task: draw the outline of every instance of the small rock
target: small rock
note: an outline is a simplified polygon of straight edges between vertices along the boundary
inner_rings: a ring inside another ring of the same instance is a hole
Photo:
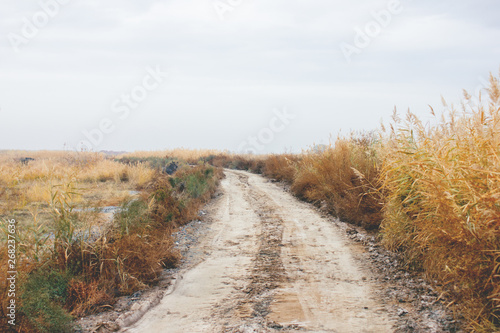
[[[178,165],[176,162],[171,162],[169,165],[164,168],[163,172],[168,174],[169,175],[173,175],[177,170],[179,166]]]
[[[400,307],[397,312],[398,316],[403,316],[407,314],[409,312],[405,309]]]

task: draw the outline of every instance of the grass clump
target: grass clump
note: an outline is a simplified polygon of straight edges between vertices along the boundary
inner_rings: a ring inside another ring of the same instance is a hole
[[[209,186],[208,181],[210,179],[210,175],[213,174],[213,169],[206,169],[204,173],[202,172],[197,172],[184,177],[183,182],[185,185],[185,190],[189,196],[196,199],[201,197],[207,190]]]
[[[431,281],[437,281],[442,290],[460,302],[462,311],[474,329],[494,330],[492,325],[500,324],[500,236],[499,232],[500,218],[500,87],[498,79],[492,76],[490,82],[488,106],[481,105],[471,106],[469,94],[465,93],[466,102],[460,114],[453,108],[432,126],[424,126],[414,114],[408,113],[405,122],[395,116],[394,123],[381,151],[385,163],[381,177],[386,198],[382,228],[383,243],[390,249],[403,253],[409,266],[423,270]]]
[[[296,172],[292,184],[291,190],[299,197],[322,205],[333,214],[346,221],[361,225],[369,229],[378,228],[382,218],[381,211],[381,200],[379,192],[375,189],[378,183],[378,162],[375,152],[375,140],[368,133],[357,137],[345,138],[339,138],[333,146],[329,146],[320,151],[314,150],[308,151],[296,165]]]
[[[263,174],[268,177],[274,179],[278,181],[283,181],[289,184],[293,183],[295,179],[296,174],[297,170],[297,164],[300,160],[299,156],[291,154],[284,154],[282,155],[274,154],[267,157],[264,162]]]
[[[21,295],[20,299],[21,303],[20,311],[28,324],[39,332],[67,332],[71,331],[72,316],[62,307],[67,301],[69,276],[56,270],[48,270],[38,269],[30,274],[27,279],[21,286]]]
[[[116,221],[121,235],[129,235],[132,233],[140,231],[150,227],[151,221],[148,216],[148,205],[146,201],[140,200],[135,200],[131,201],[127,201],[122,204],[120,212],[117,214]]]

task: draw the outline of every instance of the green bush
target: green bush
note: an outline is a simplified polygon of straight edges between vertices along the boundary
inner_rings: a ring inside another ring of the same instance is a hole
[[[134,200],[125,203],[122,205],[121,210],[116,219],[121,235],[128,235],[133,232],[136,232],[144,228],[148,228],[152,221],[149,218],[149,212],[147,202],[140,200]]]
[[[194,198],[198,198],[202,196],[205,192],[207,189],[208,185],[206,179],[206,178],[199,174],[193,174],[188,176],[185,182],[186,184],[186,190],[190,197]]]
[[[38,270],[29,275],[26,282],[21,285],[21,303],[20,312],[22,312],[29,323],[39,332],[69,332],[71,328],[72,317],[62,308],[66,302],[68,285],[70,277],[56,270],[50,270],[46,271]]]

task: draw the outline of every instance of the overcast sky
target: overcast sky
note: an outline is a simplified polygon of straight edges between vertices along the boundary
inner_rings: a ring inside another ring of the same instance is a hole
[[[500,2],[493,0],[458,1],[402,0],[341,1],[331,0],[62,0],[24,1],[1,0],[0,10],[0,149],[55,149],[88,147],[94,150],[152,150],[179,147],[253,150],[259,152],[299,151],[314,143],[325,143],[340,131],[377,129],[381,118],[388,120],[395,105],[402,113],[409,108],[424,118],[428,115],[428,104],[441,109],[441,94],[450,102],[460,102],[462,89],[474,91],[492,71],[497,76],[500,65]]]

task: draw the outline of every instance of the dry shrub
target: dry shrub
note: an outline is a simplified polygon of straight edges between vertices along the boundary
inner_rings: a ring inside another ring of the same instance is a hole
[[[180,218],[177,218],[176,225],[183,224],[197,217],[200,207],[212,197],[219,183],[219,180],[223,178],[223,173],[221,169],[205,165],[199,165],[195,167],[182,169],[175,174],[175,177],[171,177],[169,181],[173,188],[175,198],[179,201],[178,205],[181,214]]]
[[[152,204],[150,217],[157,223],[165,225],[175,220],[176,221],[182,219],[182,211],[183,207],[179,204],[179,200],[174,194],[174,190],[169,179],[172,179],[164,175],[158,174],[154,182],[149,185],[147,189],[150,194],[152,200],[154,200]]]
[[[464,104],[464,112],[460,115],[453,109],[433,126],[424,127],[414,114],[409,113],[404,123],[395,115],[391,133],[382,151],[386,162],[382,174],[387,201],[384,210],[382,229],[384,243],[389,249],[403,251],[409,265],[423,269],[430,279],[438,281],[441,286],[457,300],[461,301],[462,309],[475,329],[492,329],[491,322],[498,324],[500,313],[500,168],[500,86],[498,80],[492,76],[490,80],[489,103],[487,107],[482,106],[470,107]],[[470,102],[470,96],[465,92],[465,96]]]
[[[69,310],[71,315],[79,317],[96,313],[114,303],[113,297],[100,285],[98,281],[86,282],[77,279],[73,279],[69,282],[66,308]]]
[[[297,170],[291,189],[299,197],[312,202],[326,204],[326,208],[343,220],[361,225],[369,229],[378,227],[381,220],[381,207],[380,193],[376,190],[378,173],[377,160],[374,148],[374,142],[368,134],[359,138],[354,137],[349,139],[341,138],[337,139],[335,146],[330,146],[321,151],[313,150],[307,152],[297,164]]]
[[[235,155],[230,159],[230,163],[227,167],[232,169],[239,170],[254,171],[258,173],[257,171],[262,170],[262,165],[261,163],[260,167],[258,162],[254,156],[240,155]]]
[[[261,159],[262,158],[257,158],[252,161],[250,165],[249,171],[259,174],[261,174],[264,172],[266,164],[265,160]]]
[[[297,170],[296,167],[297,162],[300,161],[300,157],[296,155],[289,154],[285,154],[281,155],[274,154],[269,156],[265,159],[264,176],[272,178],[278,181],[284,181],[290,184],[294,181]]]
[[[212,155],[206,156],[200,159],[200,161],[208,163],[216,167],[221,168],[226,168],[238,170],[243,170],[252,172],[260,174],[264,172],[267,155],[238,154],[219,153]]]
[[[148,167],[144,164],[136,164],[138,165],[129,166],[126,170],[127,176],[124,176],[124,172],[119,173],[119,179],[125,179],[129,180],[138,188],[143,188],[146,184],[152,180],[155,174],[155,171]]]
[[[177,226],[183,224],[196,217],[202,204],[209,200],[215,189],[221,176],[221,171],[208,166],[198,166],[196,167],[186,167],[180,170],[172,177],[158,173],[152,182],[145,188],[145,193],[139,201],[134,201],[124,206],[124,210],[117,218],[117,223],[122,223],[125,218],[129,226],[126,230],[120,226],[111,234],[106,237],[106,241],[99,245],[92,251],[102,264],[92,266],[100,270],[94,272],[93,276],[114,285],[120,294],[133,292],[155,282],[163,268],[175,267],[181,257],[173,245],[172,230]]]
[[[128,294],[141,289],[144,289],[146,285],[150,285],[156,281],[164,268],[168,268],[175,267],[180,258],[178,251],[173,248],[173,242],[169,231],[152,230],[150,235],[143,235],[135,234],[122,237],[109,245],[105,254],[105,266],[102,271],[103,277],[108,281],[114,281],[115,289],[120,294]]]
[[[206,156],[201,159],[202,161],[207,163],[218,168],[228,168],[231,163],[232,159],[234,155],[220,153],[218,154],[210,155]]]
[[[134,158],[145,159],[153,157],[156,158],[161,158],[166,157],[170,158],[184,161],[190,164],[197,164],[198,161],[209,156],[219,155],[221,152],[216,150],[200,149],[192,149],[178,148],[176,149],[167,150],[159,151],[139,151],[131,153],[127,153],[116,157],[120,159]]]

